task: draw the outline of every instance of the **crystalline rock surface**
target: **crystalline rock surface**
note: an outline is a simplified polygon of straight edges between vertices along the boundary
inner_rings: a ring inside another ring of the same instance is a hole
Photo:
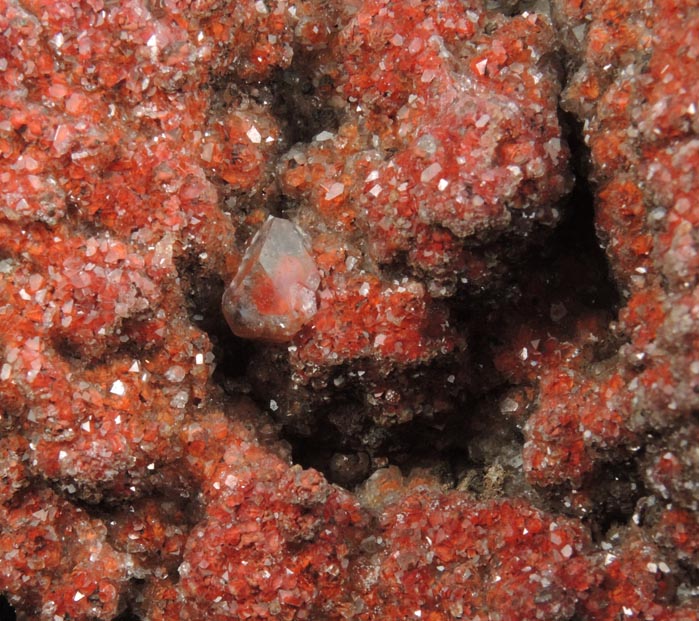
[[[699,621],[699,4],[692,0],[0,0],[0,620],[45,621]]]

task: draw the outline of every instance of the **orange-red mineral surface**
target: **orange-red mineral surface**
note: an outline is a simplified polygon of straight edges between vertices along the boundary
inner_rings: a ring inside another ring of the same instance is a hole
[[[699,2],[684,0],[0,0],[0,621],[699,621]]]

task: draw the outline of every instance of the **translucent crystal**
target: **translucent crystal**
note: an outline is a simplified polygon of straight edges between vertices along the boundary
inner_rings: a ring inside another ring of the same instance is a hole
[[[239,337],[282,342],[289,340],[306,323],[314,316],[317,310],[316,293],[320,283],[320,276],[313,259],[307,249],[304,234],[289,220],[270,216],[255,236],[243,259],[237,274],[223,295],[223,313],[232,331]]]

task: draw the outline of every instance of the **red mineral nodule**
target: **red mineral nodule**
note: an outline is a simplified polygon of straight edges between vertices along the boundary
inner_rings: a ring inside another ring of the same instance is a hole
[[[224,293],[222,305],[224,315],[232,331],[239,337],[279,342],[289,341],[317,312],[316,292],[320,284],[320,275],[313,259],[308,251],[303,233],[289,220],[270,216],[255,236],[243,259],[237,274]]]

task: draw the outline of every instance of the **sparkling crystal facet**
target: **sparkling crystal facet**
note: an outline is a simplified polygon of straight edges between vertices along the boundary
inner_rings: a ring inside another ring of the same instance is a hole
[[[320,276],[313,259],[308,252],[303,234],[298,227],[288,220],[270,216],[255,236],[234,279],[226,290],[223,297],[223,313],[233,332],[240,337],[282,342],[291,338],[317,312],[316,292],[320,283]]]

